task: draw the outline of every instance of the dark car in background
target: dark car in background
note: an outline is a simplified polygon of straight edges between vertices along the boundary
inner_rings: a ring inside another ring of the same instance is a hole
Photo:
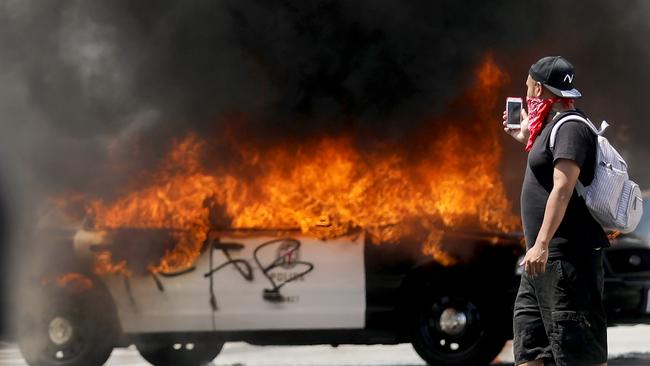
[[[604,251],[605,289],[604,302],[608,317],[608,323],[612,325],[633,324],[650,324],[650,205],[648,201],[649,196],[646,192],[644,196],[644,213],[638,226],[634,232],[620,235],[612,240],[612,246]]]

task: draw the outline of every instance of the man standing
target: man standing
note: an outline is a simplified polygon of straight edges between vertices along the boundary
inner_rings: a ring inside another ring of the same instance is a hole
[[[514,344],[515,364],[540,366],[544,364],[571,365],[607,365],[607,324],[602,300],[603,286],[602,248],[609,246],[609,241],[604,231],[591,215],[584,201],[574,189],[578,180],[587,187],[593,179],[596,159],[597,136],[581,121],[568,121],[559,128],[553,150],[548,146],[553,124],[570,112],[585,115],[574,107],[574,100],[582,96],[573,85],[575,75],[573,66],[561,56],[543,57],[531,66],[526,82],[528,113],[522,111],[521,130],[512,130],[504,126],[504,130],[518,141],[525,144],[528,158],[521,196],[521,214],[527,249],[523,262],[524,270],[515,304],[514,319]]]

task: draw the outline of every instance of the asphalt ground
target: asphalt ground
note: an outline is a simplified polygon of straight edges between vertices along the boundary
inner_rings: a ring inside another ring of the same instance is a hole
[[[216,366],[421,366],[426,365],[408,344],[392,346],[341,346],[336,348],[329,346],[303,346],[265,347],[253,346],[243,343],[227,343],[222,352],[212,364]],[[618,366],[631,366],[650,365],[650,325],[636,325],[638,326],[615,327],[609,329],[608,336],[610,358],[609,365]],[[106,366],[148,366],[134,348],[115,349]],[[16,344],[0,343],[0,366],[23,366],[27,365],[22,358]],[[511,345],[509,343],[492,365],[507,366],[513,365]]]

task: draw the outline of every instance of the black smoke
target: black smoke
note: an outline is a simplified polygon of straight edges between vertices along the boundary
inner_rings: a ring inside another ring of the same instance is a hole
[[[106,192],[162,155],[173,139],[191,130],[210,137],[229,133],[239,140],[290,140],[325,134],[354,133],[365,139],[397,138],[417,128],[422,118],[436,112],[472,79],[471,71],[499,36],[500,24],[489,6],[467,12],[466,6],[453,1],[399,5],[392,2],[292,1],[195,1],[181,2],[168,0],[152,3],[127,1],[105,2],[74,1],[55,4],[15,1],[4,4],[3,45],[11,71],[3,89],[18,100],[20,111],[7,110],[9,124],[33,127],[36,131],[25,132],[23,147],[31,154],[29,174],[49,191],[72,190]],[[130,162],[118,175],[106,171],[105,162],[116,157]],[[228,116],[244,111],[247,117],[233,124]]]
[[[281,140],[344,132],[365,139],[398,139],[406,136],[428,117],[436,115],[472,81],[472,71],[489,50],[513,77],[509,92],[521,94],[528,65],[544,54],[563,54],[578,68],[577,83],[585,95],[583,106],[596,118],[605,117],[614,121],[613,138],[637,167],[646,151],[641,137],[647,136],[647,107],[636,91],[647,85],[648,50],[646,46],[648,5],[641,1],[622,4],[603,1],[583,3],[544,2],[424,1],[179,1],[131,2],[72,1],[51,3],[13,0],[2,3],[1,44],[3,145],[9,160],[19,154],[29,179],[45,191],[105,191],[161,156],[172,140],[191,130],[208,137],[229,133],[240,139]],[[105,164],[108,159],[129,161],[118,174],[106,175]],[[650,174],[639,172],[640,181],[649,182]],[[247,118],[231,120],[240,112],[245,112]]]

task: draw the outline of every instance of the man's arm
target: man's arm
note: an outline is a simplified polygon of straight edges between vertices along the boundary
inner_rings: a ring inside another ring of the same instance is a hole
[[[534,245],[527,253],[522,263],[527,273],[532,276],[543,273],[545,269],[548,258],[548,248],[549,244],[560,224],[564,216],[578,178],[580,171],[580,167],[575,161],[567,159],[558,159],[555,164],[553,175],[553,188],[547,201],[542,225]]]

